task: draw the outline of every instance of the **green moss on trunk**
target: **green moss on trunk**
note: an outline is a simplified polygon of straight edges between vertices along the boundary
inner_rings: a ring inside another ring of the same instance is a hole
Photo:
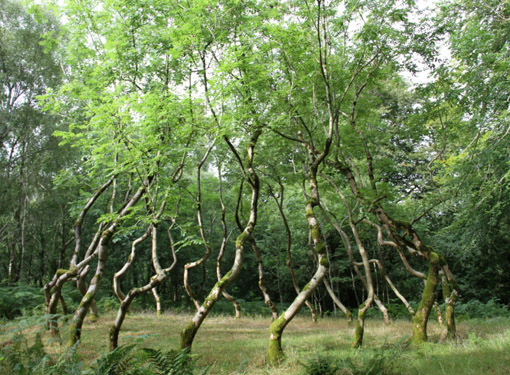
[[[362,304],[359,309],[358,313],[358,317],[355,328],[353,341],[351,346],[354,348],[361,348],[363,340],[364,330],[364,323],[365,317],[364,304]]]
[[[455,308],[457,292],[451,289],[448,281],[445,275],[442,278],[442,282],[443,296],[445,300],[445,317],[447,328],[447,339],[452,340],[456,338],[456,331],[455,316],[454,312]]]
[[[431,252],[429,256],[429,270],[425,286],[419,306],[413,319],[413,330],[412,345],[419,345],[427,341],[427,326],[428,320],[435,298],[435,294],[439,279],[439,269],[441,265],[441,259],[435,252]]]
[[[197,330],[193,321],[190,321],[187,326],[181,331],[180,346],[181,349],[186,349],[191,350],[192,344]]]
[[[279,318],[272,322],[269,328],[270,336],[268,351],[267,360],[270,365],[276,366],[280,364],[284,359],[284,353],[281,344],[281,336],[284,329],[287,323],[284,317],[283,313]]]
[[[110,350],[110,351],[114,350],[118,347],[118,343],[119,331],[115,325],[115,324],[110,328],[109,332]]]

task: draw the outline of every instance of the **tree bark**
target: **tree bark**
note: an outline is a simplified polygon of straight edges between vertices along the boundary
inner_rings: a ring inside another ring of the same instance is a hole
[[[281,314],[279,318],[271,323],[269,330],[270,334],[268,353],[268,363],[276,365],[283,361],[284,355],[281,343],[281,339],[284,329],[299,311],[309,297],[317,287],[323,280],[327,272],[329,265],[326,254],[326,248],[320,227],[313,209],[319,204],[318,187],[316,177],[316,168],[311,171],[309,183],[312,198],[308,200],[305,206],[306,218],[311,231],[312,241],[318,257],[317,269],[314,275],[310,281],[300,292],[285,312]],[[314,160],[313,152],[310,152],[310,159]],[[318,165],[314,162],[312,166]]]
[[[83,295],[83,288],[80,289],[80,280],[84,281],[88,269],[88,265],[97,254],[95,250],[98,242],[101,231],[102,225],[100,225],[84,256],[82,261],[77,264],[81,247],[81,229],[85,218],[88,212],[93,205],[113,181],[114,177],[112,177],[105,183],[91,196],[82,209],[75,222],[74,234],[75,246],[70,263],[69,270],[62,269],[58,269],[50,282],[44,285],[44,291],[46,303],[46,313],[50,316],[48,324],[50,329],[50,333],[54,336],[58,334],[57,312],[58,302],[63,300],[61,293],[62,288],[65,282],[77,277],[78,288]],[[64,238],[64,220],[62,223],[62,249],[61,256],[70,242],[65,243]],[[81,276],[85,269],[85,276]],[[95,303],[91,304],[95,307]]]
[[[152,293],[156,303],[156,313],[158,317],[161,316],[162,312],[162,309],[161,300],[155,285],[151,290],[151,294]]]
[[[258,188],[253,190],[252,199],[252,207],[253,211],[252,216],[245,229],[238,237],[236,241],[236,249],[234,263],[230,271],[225,274],[215,285],[211,290],[209,294],[193,318],[181,332],[181,338],[180,345],[181,349],[187,349],[191,350],[194,338],[201,325],[225,289],[239,274],[241,270],[244,246],[245,243],[253,231],[256,218],[256,207],[255,205],[258,199]]]
[[[328,293],[336,306],[343,312],[349,322],[353,322],[352,314],[349,309],[346,308],[341,302],[335,294],[326,278],[323,281],[324,284]]]
[[[254,159],[254,149],[257,141],[261,133],[261,129],[256,129],[248,145],[247,156],[246,160],[247,164],[247,171],[246,171],[237,151],[226,135],[224,138],[230,148],[238,160],[241,167],[241,172],[250,185],[252,190],[249,220],[241,234],[237,237],[235,245],[235,254],[233,266],[215,285],[192,319],[181,332],[181,336],[180,345],[181,349],[186,349],[191,350],[194,338],[201,325],[225,289],[240,273],[242,264],[244,247],[246,242],[252,234],[257,220],[257,210],[260,186],[258,177],[254,169],[253,163]]]
[[[226,208],[224,204],[223,197],[223,187],[222,178],[221,165],[222,164],[218,163],[218,174],[219,194],[219,198],[221,210],[222,240],[216,262],[216,273],[218,282],[222,279],[221,264],[225,249],[231,233],[229,234],[227,230],[226,221]],[[223,297],[233,304],[235,312],[235,318],[240,320],[241,314],[241,307],[239,303],[236,298],[229,294],[225,289],[222,293]],[[243,230],[239,220],[237,207],[236,210],[236,220],[238,224],[240,232]],[[240,200],[242,193],[242,189],[243,183],[241,185],[238,197],[238,204]]]
[[[165,199],[160,210],[157,215],[153,218],[154,222],[150,227],[150,231],[152,239],[152,248],[151,257],[155,273],[147,284],[142,287],[136,288],[138,287],[132,288],[122,300],[114,322],[109,331],[110,350],[115,350],[118,346],[118,341],[121,328],[127,314],[130,306],[135,297],[151,290],[157,302],[158,317],[160,315],[161,307],[158,295],[155,290],[158,285],[165,280],[169,273],[175,266],[177,262],[175,249],[172,237],[170,231],[170,227],[168,232],[173,261],[169,267],[164,269],[160,266],[158,254],[157,237],[157,221],[163,212],[165,206],[166,196]],[[173,218],[171,228],[175,223],[175,218]]]
[[[204,245],[205,251],[203,257],[193,262],[186,263],[184,266],[183,281],[185,290],[198,311],[200,309],[200,305],[197,299],[198,297],[192,290],[189,281],[189,270],[198,266],[203,265],[209,258],[212,252],[212,250],[206,238],[203,222],[201,204],[202,206],[201,193],[201,168],[207,159],[214,145],[213,141],[207,149],[201,160],[197,165],[197,193],[195,202],[197,207],[197,221],[201,237]],[[205,274],[205,268],[204,270],[204,276]]]
[[[291,249],[292,245],[292,234],[285,214],[283,209],[284,195],[284,186],[278,176],[278,183],[280,187],[280,199],[273,193],[269,185],[270,193],[277,205],[286,231],[287,237],[287,243],[286,250],[288,259],[287,260],[286,265],[289,270],[293,286],[296,293],[298,296],[301,291],[296,278],[293,266]],[[305,304],[310,311],[312,318],[312,320],[315,324],[317,321],[317,315],[315,310],[311,303],[306,299]],[[273,321],[277,318],[273,313]],[[305,200],[306,198],[306,191],[305,194]]]
[[[435,294],[439,279],[439,272],[441,265],[441,258],[434,252],[429,253],[429,270],[421,300],[417,310],[413,318],[413,332],[412,341],[413,345],[419,345],[427,341],[427,323],[435,298]]]
[[[93,300],[101,284],[104,274],[108,257],[108,247],[111,240],[116,231],[120,221],[138,202],[146,190],[146,185],[150,184],[150,181],[144,181],[143,184],[119,213],[118,218],[103,231],[99,240],[97,251],[97,256],[98,260],[95,273],[90,283],[86,293],[81,300],[79,306],[75,312],[70,328],[68,346],[72,348],[80,339],[83,322]]]
[[[448,275],[449,270],[445,270],[441,272],[442,285],[443,293],[443,297],[445,301],[445,317],[447,329],[447,339],[451,340],[455,340],[457,336],[456,330],[455,315],[455,305],[457,300],[458,292],[458,288],[454,280],[448,280]],[[453,283],[453,287],[449,286]],[[447,268],[445,266],[443,269]]]

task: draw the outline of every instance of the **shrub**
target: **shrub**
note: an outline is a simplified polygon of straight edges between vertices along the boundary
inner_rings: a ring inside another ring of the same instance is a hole
[[[506,317],[510,317],[510,311],[506,305],[500,304],[496,299],[492,299],[485,303],[481,302],[477,300],[471,300],[464,303],[458,303],[456,307],[456,314],[463,317],[470,318],[483,318]]]
[[[15,286],[0,286],[0,318],[7,319],[14,319],[15,317],[27,314],[31,314],[35,310],[40,310],[37,308],[44,304],[44,295],[41,289],[37,287],[24,285],[20,284]]]

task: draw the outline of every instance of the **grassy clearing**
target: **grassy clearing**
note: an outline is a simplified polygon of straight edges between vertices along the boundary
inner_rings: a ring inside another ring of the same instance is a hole
[[[315,325],[308,316],[298,317],[292,321],[285,331],[283,341],[287,359],[280,368],[267,368],[265,361],[269,321],[266,317],[247,317],[239,319],[219,316],[207,319],[196,337],[193,351],[199,357],[198,366],[211,365],[210,374],[237,374],[294,375],[305,374],[305,367],[315,360],[333,364],[339,369],[335,374],[354,374],[351,370],[341,367],[360,368],[365,364],[379,363],[386,372],[373,372],[373,374],[456,374],[510,374],[510,318],[502,318],[464,321],[458,324],[459,338],[456,343],[440,341],[443,330],[435,321],[429,325],[429,336],[430,342],[417,349],[410,348],[404,343],[411,333],[411,323],[407,321],[396,321],[387,326],[378,320],[367,320],[363,350],[350,349],[353,328],[342,318],[323,318]],[[187,315],[164,314],[159,317],[152,313],[141,313],[128,316],[121,333],[120,345],[142,339],[140,346],[166,350],[178,348],[179,332],[190,319]],[[88,322],[84,328],[79,352],[84,362],[89,363],[103,351],[107,350],[107,334],[114,315],[105,315],[93,323]],[[62,350],[58,342],[47,342],[56,353]]]

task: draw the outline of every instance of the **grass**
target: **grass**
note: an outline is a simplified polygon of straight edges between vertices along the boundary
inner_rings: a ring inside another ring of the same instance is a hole
[[[287,358],[280,368],[267,367],[265,360],[270,319],[263,317],[245,317],[238,320],[232,317],[218,316],[208,318],[196,336],[193,348],[194,353],[199,356],[198,366],[211,365],[210,374],[298,375],[304,373],[305,365],[315,357],[320,356],[321,360],[337,363],[347,360],[355,364],[363,363],[378,355],[384,355],[384,360],[393,364],[386,374],[418,374],[422,375],[455,374],[496,374],[507,375],[510,371],[510,318],[501,318],[463,321],[458,324],[459,339],[455,342],[441,342],[444,329],[435,322],[429,323],[429,342],[417,349],[408,347],[405,343],[412,329],[409,321],[396,321],[387,326],[378,320],[367,320],[363,350],[350,349],[353,328],[344,319],[330,317],[321,319],[315,324],[306,316],[296,317],[284,331],[283,344]],[[128,316],[121,332],[120,344],[126,344],[144,338],[140,346],[166,350],[178,348],[179,332],[191,318],[187,315],[166,313],[159,317],[152,313],[138,313]],[[108,350],[107,334],[114,316],[108,313],[93,323],[87,322],[83,330],[79,352],[84,362],[89,363],[103,351]],[[54,352],[62,350],[57,342],[48,342]],[[353,374],[339,370],[339,374]]]

